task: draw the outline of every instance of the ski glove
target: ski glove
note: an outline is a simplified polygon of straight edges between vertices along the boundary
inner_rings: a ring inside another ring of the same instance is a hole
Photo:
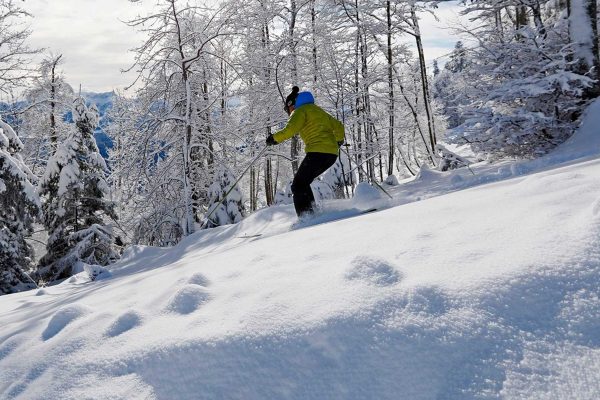
[[[266,145],[268,146],[272,146],[277,144],[277,143],[274,138],[272,134],[266,138]]]
[[[344,143],[344,141],[338,141],[337,143],[338,147],[341,147]]]

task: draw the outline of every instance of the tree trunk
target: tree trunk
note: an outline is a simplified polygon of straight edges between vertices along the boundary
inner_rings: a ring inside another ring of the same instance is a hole
[[[597,80],[600,78],[600,62],[598,42],[597,13],[597,7],[596,0],[572,0],[568,3],[569,7],[569,32],[571,41],[574,45],[574,58],[577,62],[575,66],[575,72],[587,75]],[[587,89],[584,95],[585,99],[591,99],[600,95],[600,83],[597,81],[591,88]]]
[[[362,165],[362,160],[363,145],[362,136],[362,122],[363,116],[361,106],[360,79],[359,81],[359,51],[361,38],[360,37],[360,30],[357,26],[355,49],[354,78],[355,88],[355,103],[354,108],[355,114],[354,131],[356,135],[353,141],[355,145],[355,156],[357,165]],[[365,178],[362,167],[358,169],[359,178],[359,182],[363,182]]]
[[[539,35],[544,38],[546,37],[546,29],[542,19],[541,11],[541,7],[539,3],[538,3],[531,6],[533,17],[534,23],[538,32]]]
[[[415,30],[415,35],[418,53],[420,68],[424,105],[427,118],[430,143],[430,154],[434,154],[435,145],[437,144],[437,140],[435,130],[434,120],[430,97],[427,73],[423,47],[418,21],[414,8],[411,8],[411,15]],[[435,165],[435,160],[432,156],[432,161]]]
[[[361,73],[362,82],[360,86],[363,110],[363,119],[365,138],[365,157],[370,157],[375,154],[374,129],[371,108],[369,89],[368,60],[368,47],[366,34],[362,28],[361,17],[358,0],[355,1],[356,13],[356,18],[357,28],[359,33]],[[375,158],[370,158],[367,162],[367,172],[369,180],[375,180]]]
[[[390,0],[387,0],[386,5],[387,27],[387,51],[388,73],[388,98],[389,106],[388,110],[389,114],[388,143],[388,163],[387,174],[392,176],[393,172],[395,147],[394,140],[395,106],[394,101],[393,67],[392,31],[391,8],[391,4]]]
[[[527,10],[525,6],[520,5],[515,7],[515,26],[517,30],[519,30],[527,26],[528,22]],[[519,41],[523,41],[523,36],[521,33],[517,33],[516,36],[516,40]]]
[[[183,235],[187,236],[195,231],[192,204],[192,195],[190,185],[190,178],[191,172],[189,155],[190,153],[192,130],[191,116],[192,112],[192,92],[188,74],[188,67],[184,61],[186,58],[184,52],[180,25],[177,11],[175,7],[175,1],[171,1],[172,16],[175,22],[175,26],[177,30],[177,41],[178,51],[181,58],[180,63],[183,84],[186,89],[186,99],[184,114],[185,125],[184,132],[184,137],[182,149],[183,157],[182,179],[183,185],[183,199],[185,210],[183,225]]]
[[[50,140],[52,153],[53,155],[56,150],[58,142],[56,123],[55,115],[56,109],[56,71],[56,67],[59,60],[61,56],[54,60],[51,71],[51,82],[50,105]]]
[[[256,169],[253,165],[250,170],[250,209],[253,213],[257,208],[257,189],[255,184],[256,178]]]
[[[275,203],[275,190],[272,178],[273,173],[272,162],[271,158],[267,156],[265,167],[265,178],[264,176],[265,184],[265,194],[267,205],[270,206]]]
[[[266,157],[264,182],[266,201],[268,206],[274,204],[274,193],[272,171],[272,163],[270,157]],[[265,54],[269,54],[270,42],[270,37],[268,23],[265,22],[263,33],[263,46],[265,50]],[[267,61],[264,71],[265,92],[269,91],[271,84],[271,76],[270,63]],[[266,138],[271,134],[271,123],[270,118],[267,114],[266,125]]]
[[[295,35],[295,28],[297,15],[298,11],[297,7],[296,0],[291,0],[290,3],[290,28],[289,26],[290,35],[289,39],[290,43],[291,67],[291,75],[292,85],[298,85],[297,63],[298,63],[297,57]],[[299,167],[299,156],[301,148],[300,142],[296,134],[291,140],[291,147],[290,154],[293,173],[296,174]]]
[[[258,197],[257,172],[257,168],[253,165],[250,170],[250,191],[249,195],[250,203],[250,207],[251,211],[255,211],[258,206]],[[255,105],[252,101],[249,104],[249,120],[254,122],[255,118]],[[254,159],[256,155],[254,141],[249,146],[250,159]],[[251,75],[248,82],[250,87],[253,87],[255,83],[252,75]],[[250,130],[250,138],[256,138],[256,131]]]
[[[500,40],[503,40],[503,29],[502,14],[502,10],[500,7],[495,13],[495,23],[497,31],[500,33]]]
[[[272,162],[270,158],[267,158],[265,168],[265,194],[268,207],[269,206],[274,204],[274,196],[273,183],[270,178],[272,175]]]
[[[226,64],[224,60],[220,60],[220,83],[221,87],[220,94],[220,120],[221,126],[224,126],[225,122],[227,103],[226,105],[227,91],[227,68]],[[226,135],[223,139],[222,148],[222,155],[225,160],[227,156],[227,139]]]
[[[317,76],[318,72],[317,48],[317,44],[316,21],[315,0],[311,0],[311,18],[312,40],[312,50],[313,72],[313,91],[316,96],[317,94],[317,80],[318,80]]]
[[[516,28],[517,30],[527,26],[528,23],[527,10],[525,6],[517,6],[515,12],[516,10]]]

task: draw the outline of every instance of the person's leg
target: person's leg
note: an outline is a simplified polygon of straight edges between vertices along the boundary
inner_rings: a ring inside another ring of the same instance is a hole
[[[294,205],[296,212],[299,217],[311,210],[311,203],[314,199],[310,185],[314,177],[312,177],[312,167],[311,165],[312,153],[308,153],[302,161],[296,174],[294,177],[291,188],[292,190]]]
[[[298,170],[294,178],[291,189],[292,189],[294,204],[297,215],[301,216],[304,214],[313,212],[314,196],[310,185],[314,179],[324,172],[335,163],[338,155],[322,153],[307,153]]]

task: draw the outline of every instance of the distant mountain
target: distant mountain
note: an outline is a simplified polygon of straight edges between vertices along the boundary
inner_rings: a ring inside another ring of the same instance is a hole
[[[100,113],[100,123],[94,134],[100,152],[104,158],[108,158],[108,150],[113,147],[113,140],[106,134],[105,129],[110,123],[110,119],[106,114],[112,107],[114,101],[115,93],[111,91],[111,92],[100,93],[86,92],[81,94],[85,98],[88,105],[95,104]]]
[[[94,134],[100,152],[104,158],[108,158],[108,150],[112,148],[113,144],[112,139],[106,134],[105,129],[110,123],[110,120],[107,114],[112,107],[115,95],[115,93],[111,91],[111,92],[98,93],[90,92],[82,92],[81,95],[85,99],[88,106],[95,104],[99,111],[100,115],[100,123]],[[72,113],[69,112],[64,117],[64,121],[73,122]]]
[[[98,93],[90,92],[83,92],[82,95],[86,100],[87,104],[95,104],[99,110],[101,115],[105,115],[107,111],[111,108],[114,100],[115,94],[112,90],[111,92]]]
[[[15,115],[14,110],[23,108],[27,105],[27,101],[19,101],[15,103],[10,103],[0,102],[0,114],[3,120],[4,121],[13,127],[13,128],[19,124],[19,120]]]
[[[95,93],[93,92],[82,92],[82,96],[86,101],[87,105],[95,104],[99,111],[100,115],[100,123],[94,134],[100,152],[104,158],[108,158],[108,151],[113,145],[112,139],[106,134],[105,129],[111,122],[107,114],[112,107],[115,95],[114,92]],[[0,114],[5,122],[16,128],[20,125],[21,121],[17,112],[27,106],[27,101],[19,101],[14,103],[10,103],[0,102]],[[70,111],[63,116],[63,120],[67,122],[73,123],[72,112]]]

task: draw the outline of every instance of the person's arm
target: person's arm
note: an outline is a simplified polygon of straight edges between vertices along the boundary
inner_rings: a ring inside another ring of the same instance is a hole
[[[291,138],[301,130],[305,123],[306,116],[304,112],[300,110],[295,110],[292,114],[286,125],[282,130],[275,133],[273,137],[278,144],[286,140]]]
[[[334,132],[335,138],[338,143],[343,142],[345,139],[345,129],[343,124],[338,120],[331,116],[330,115],[331,124]]]

